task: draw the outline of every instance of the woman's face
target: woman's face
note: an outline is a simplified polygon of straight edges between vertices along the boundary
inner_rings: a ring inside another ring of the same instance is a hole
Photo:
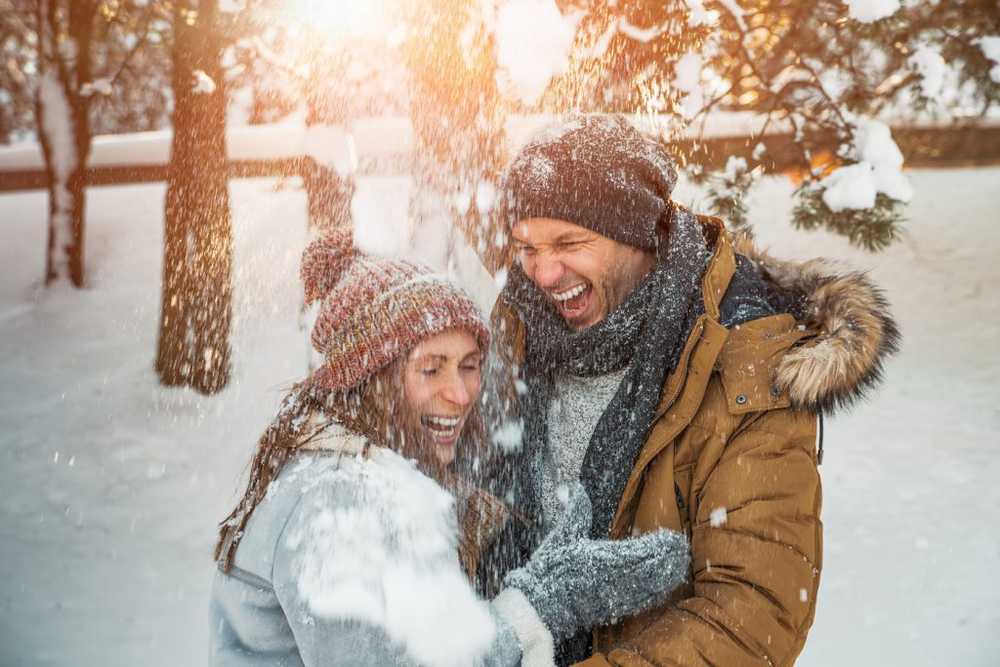
[[[406,360],[403,371],[405,404],[411,432],[418,433],[420,451],[444,466],[450,464],[456,457],[456,446],[469,413],[479,395],[481,378],[481,354],[475,337],[467,331],[455,329],[440,333],[425,340],[411,351]]]

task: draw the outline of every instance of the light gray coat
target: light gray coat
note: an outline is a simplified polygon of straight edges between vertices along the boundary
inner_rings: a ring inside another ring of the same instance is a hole
[[[313,666],[324,665],[519,665],[521,647],[507,619],[501,620],[495,608],[476,597],[461,570],[455,548],[456,530],[452,496],[395,453],[374,447],[364,459],[357,455],[364,443],[360,438],[340,430],[325,441],[321,451],[306,451],[291,460],[276,478],[249,521],[230,573],[217,572],[211,597],[211,666],[245,667],[253,665]]]

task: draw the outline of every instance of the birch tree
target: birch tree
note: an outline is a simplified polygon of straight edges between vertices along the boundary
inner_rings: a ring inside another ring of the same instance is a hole
[[[79,288],[84,285],[85,197],[86,167],[90,149],[91,135],[89,120],[90,96],[84,87],[91,79],[91,42],[98,3],[94,0],[36,0],[34,18],[37,37],[38,79],[35,106],[36,124],[45,164],[49,197],[45,279],[46,286],[63,281]]]

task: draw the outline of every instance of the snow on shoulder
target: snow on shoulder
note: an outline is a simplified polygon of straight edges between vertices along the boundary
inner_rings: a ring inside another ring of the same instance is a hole
[[[477,597],[461,569],[457,555],[458,533],[453,496],[417,469],[414,463],[389,450],[374,447],[367,458],[359,456],[338,459],[318,476],[305,494],[303,505],[288,532],[286,546],[296,554],[299,593],[313,616],[331,620],[356,620],[379,627],[420,664],[436,666],[473,664],[481,658],[494,639],[496,628],[486,603]]]

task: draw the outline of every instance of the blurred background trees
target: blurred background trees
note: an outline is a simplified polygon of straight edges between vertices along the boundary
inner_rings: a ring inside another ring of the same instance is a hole
[[[532,114],[550,117],[573,111],[626,112],[667,143],[685,176],[704,186],[706,206],[736,229],[748,231],[745,198],[762,173],[786,172],[799,184],[791,223],[804,229],[827,229],[876,252],[898,237],[912,190],[902,170],[905,157],[915,154],[945,158],[958,143],[947,137],[966,131],[965,155],[974,155],[1000,100],[1000,17],[995,0],[954,0],[950,2],[831,0],[313,0],[0,0],[0,143],[35,140],[43,147],[49,202],[46,283],[84,286],[86,166],[92,135],[173,129],[167,193],[161,325],[156,367],[162,381],[213,392],[225,385],[228,376],[232,257],[225,130],[229,126],[279,122],[304,129],[306,140],[298,174],[307,196],[312,233],[349,223],[358,168],[353,142],[355,122],[376,117],[408,117],[413,131],[406,164],[396,166],[412,178],[408,250],[440,268],[455,269],[454,252],[460,241],[477,252],[491,274],[503,267],[507,240],[490,215],[503,169],[514,147],[512,127]],[[920,134],[930,124],[948,133]]]

